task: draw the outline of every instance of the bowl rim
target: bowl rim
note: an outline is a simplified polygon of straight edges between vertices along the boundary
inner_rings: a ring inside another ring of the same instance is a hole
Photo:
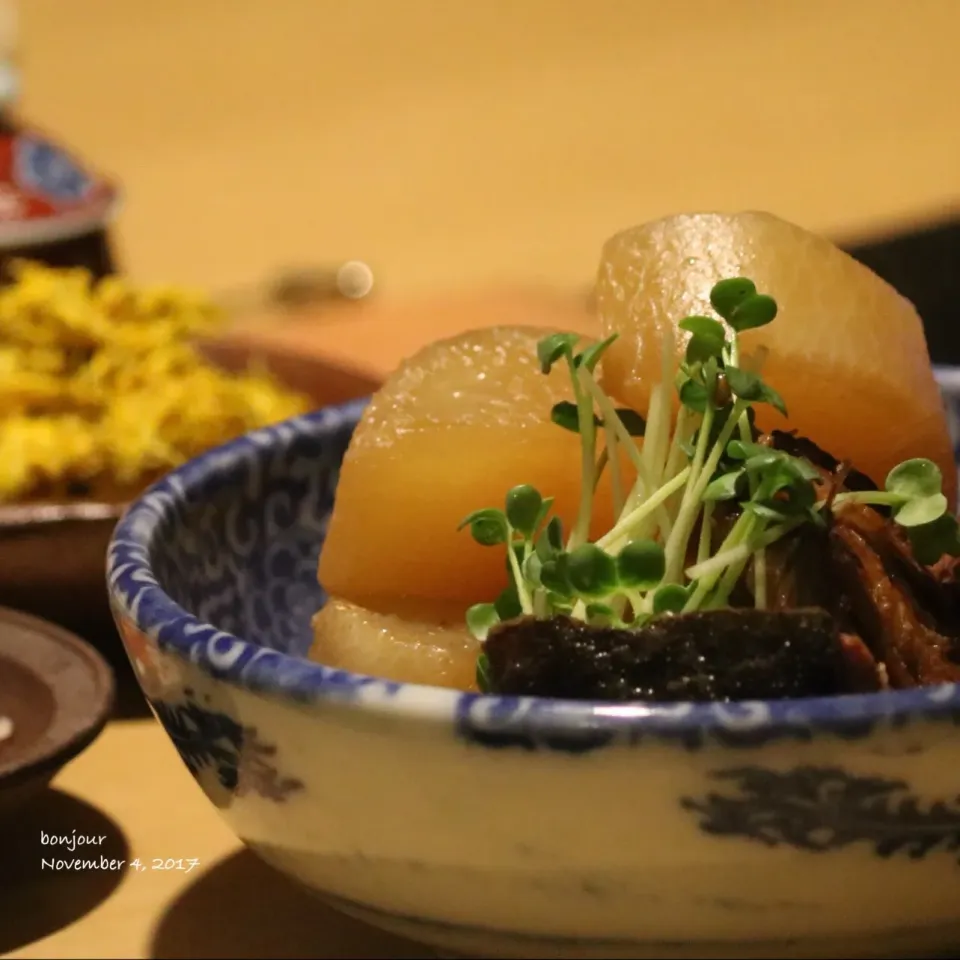
[[[818,731],[848,739],[867,735],[878,722],[900,726],[915,718],[960,724],[960,684],[954,683],[883,692],[781,700],[759,700],[724,703],[621,703],[491,695],[389,680],[329,667],[257,645],[199,620],[167,595],[156,579],[149,560],[151,547],[168,522],[176,522],[177,507],[211,475],[227,476],[251,456],[262,457],[304,433],[322,439],[346,441],[369,398],[362,398],[320,409],[244,435],[201,454],[154,483],[129,505],[113,532],[106,563],[107,586],[116,619],[131,623],[162,650],[190,663],[206,675],[250,691],[300,703],[339,702],[390,715],[394,719],[415,719],[471,726],[510,735],[511,730],[529,738],[586,734],[599,738],[667,739],[695,749],[706,734],[725,746],[744,746],[782,737],[805,740]]]

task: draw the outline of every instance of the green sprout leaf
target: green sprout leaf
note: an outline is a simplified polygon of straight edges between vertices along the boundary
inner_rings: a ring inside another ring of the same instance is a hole
[[[738,460],[745,460],[752,457],[767,453],[777,454],[774,449],[761,444],[746,442],[738,439],[734,439],[729,442],[726,449],[726,453],[730,458]]]
[[[761,447],[761,452],[749,456],[744,463],[745,468],[750,472],[754,474],[760,474],[781,463],[779,452],[771,448],[767,448]]]
[[[688,589],[676,584],[667,584],[658,588],[654,594],[652,606],[655,615],[677,613],[681,613],[689,597]]]
[[[526,537],[532,536],[539,521],[543,498],[539,491],[528,483],[513,487],[507,494],[505,502],[507,520],[513,529]]]
[[[933,522],[945,514],[948,508],[948,501],[942,493],[936,493],[929,496],[919,497],[908,501],[900,507],[894,509],[893,515],[894,519],[900,526],[907,527],[921,526]]]
[[[562,550],[563,546],[563,526],[561,518],[557,517],[551,519],[547,527],[546,532],[549,541],[554,548],[558,551]]]
[[[749,401],[756,401],[761,399],[762,389],[763,384],[759,376],[752,372],[733,366],[727,366],[725,370],[728,385],[733,393],[741,399]]]
[[[557,425],[574,433],[579,433],[580,429],[578,408],[575,403],[568,401],[561,401],[554,405],[551,411],[551,420]],[[601,426],[603,422],[594,414],[594,425]]]
[[[495,609],[500,621],[507,621],[519,617],[523,614],[523,609],[519,599],[516,584],[512,584],[504,589],[497,599],[494,604]]]
[[[738,332],[767,325],[776,317],[778,310],[777,302],[770,296],[755,293],[744,298],[733,310],[727,319],[731,326]]]
[[[613,557],[591,542],[579,546],[566,555],[567,565],[566,575],[570,584],[578,594],[587,597],[604,597],[613,592],[617,585],[617,562]]]
[[[893,507],[893,517],[898,524],[904,527],[923,527],[935,522],[948,511],[948,503],[941,491],[942,475],[938,466],[926,458],[915,458],[903,462],[891,470],[886,479],[885,486],[888,492],[903,498],[903,503]]]
[[[780,509],[781,505],[779,501],[773,501],[763,502],[753,501],[747,505],[747,509],[759,518],[773,522],[780,522],[787,518],[787,514],[784,510]]]
[[[506,542],[508,534],[507,518],[502,511],[491,508],[487,508],[473,512],[463,519],[457,529],[459,531],[469,526],[472,537],[479,544],[483,546],[494,546]]]
[[[645,419],[635,411],[629,408],[616,408],[617,415],[629,434],[634,437],[641,437],[645,435],[646,425]]]
[[[746,470],[761,474],[765,474],[769,477],[782,475],[785,484],[799,479],[810,481],[821,479],[821,474],[814,465],[804,458],[794,456],[770,446],[736,439],[729,442],[726,449],[727,456],[733,460],[745,461]]]
[[[548,374],[556,362],[564,357],[572,357],[574,348],[581,337],[572,333],[556,333],[542,339],[537,346],[537,353],[542,373]]]
[[[535,530],[539,530],[543,525],[546,520],[553,505],[554,501],[554,497],[545,497],[542,501],[535,526]]]
[[[563,525],[560,517],[555,516],[550,519],[537,541],[536,548],[537,555],[545,562],[552,559],[563,550]]]
[[[689,378],[681,387],[679,393],[680,400],[682,404],[692,411],[701,414],[705,412],[709,397],[707,389],[705,385]]]
[[[516,559],[518,565],[522,568],[524,560],[525,552],[524,544],[522,542],[514,541],[509,546],[505,556],[505,567],[508,574],[513,578],[514,574],[513,564],[510,558],[510,552],[512,551]]]
[[[586,606],[586,618],[588,623],[595,626],[610,626],[616,624],[619,619],[614,609],[607,604],[597,603],[591,603]]]
[[[792,456],[782,451],[774,451],[776,456],[772,463],[766,461],[760,457],[750,457],[746,463],[747,469],[766,470],[768,477],[775,477],[780,486],[784,486],[794,481],[804,481],[808,482],[821,481],[822,476],[819,470],[806,459]]]
[[[806,482],[800,481],[779,488],[774,496],[759,497],[748,506],[757,516],[770,520],[781,520],[789,517],[793,517],[810,512],[816,503],[816,493],[813,486]]]
[[[481,652],[478,656],[476,666],[476,682],[478,689],[481,693],[488,693],[491,689],[491,682],[489,662],[485,653]]]
[[[726,342],[723,325],[717,320],[703,316],[691,316],[686,318],[679,323],[680,328],[692,334],[686,349],[686,361],[691,364],[696,363],[703,363],[712,358],[720,357]]]
[[[928,497],[940,493],[942,489],[942,474],[936,463],[924,458],[916,458],[902,462],[891,470],[886,479],[885,486],[887,491],[899,494],[908,499]]]
[[[567,555],[562,554],[551,559],[545,560],[542,564],[540,574],[540,581],[543,587],[562,598],[569,598],[573,596],[573,589],[569,581],[567,571]]]
[[[740,469],[724,474],[711,481],[704,490],[702,497],[703,501],[718,501],[734,499],[740,492],[738,488],[739,482],[745,474],[745,469]]]
[[[662,545],[650,540],[638,540],[627,544],[616,557],[617,578],[621,586],[643,590],[651,589],[661,582],[665,573],[665,554]]]
[[[750,402],[766,402],[785,415],[787,411],[782,397],[774,390],[765,384],[757,374],[737,367],[728,366],[725,370],[728,385],[733,393],[741,399]]]
[[[946,513],[927,524],[908,527],[906,531],[914,556],[919,563],[929,566],[935,564],[945,555],[960,556],[960,532],[956,518]]]
[[[541,584],[540,578],[543,562],[540,556],[534,552],[529,555],[522,565],[522,571],[524,579],[529,583],[538,586]]]
[[[577,366],[583,366],[592,373],[600,359],[602,355],[611,344],[618,338],[619,334],[615,333],[604,340],[594,344],[587,348],[573,360]]]
[[[687,343],[685,358],[688,364],[704,363],[713,358],[720,357],[726,342],[702,335],[694,335]]]
[[[784,416],[788,415],[787,407],[781,395],[775,390],[765,383],[761,383],[761,395],[760,400],[768,404],[773,407]]]
[[[466,613],[466,621],[468,629],[475,638],[482,641],[486,639],[491,628],[501,621],[494,604],[486,603],[481,603],[470,607]]]
[[[821,480],[820,472],[807,461],[773,449],[753,444],[740,444],[738,452],[751,454],[745,462],[746,471],[756,480],[753,501],[750,506],[756,516],[766,519],[780,519],[810,512],[816,504],[816,490],[813,482]],[[761,452],[753,453],[754,449]]]
[[[711,304],[718,314],[729,322],[738,306],[749,297],[756,295],[756,286],[750,279],[740,277],[722,280],[713,286],[710,293]]]
[[[565,429],[574,433],[579,433],[579,415],[577,405],[569,401],[562,401],[555,404],[551,410],[551,419],[553,423]]]
[[[679,322],[678,327],[696,336],[702,336],[721,341],[725,341],[726,333],[721,322],[709,317],[696,315],[687,317]]]

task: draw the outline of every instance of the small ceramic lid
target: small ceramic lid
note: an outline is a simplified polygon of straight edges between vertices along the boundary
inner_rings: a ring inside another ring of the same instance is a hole
[[[103,227],[114,212],[119,193],[113,184],[88,170],[62,146],[38,131],[18,122],[13,115],[19,92],[17,9],[11,0],[0,0],[0,249],[27,247],[64,240]]]
[[[64,240],[102,227],[112,218],[118,198],[118,191],[114,184],[84,168],[69,152],[46,136],[28,127],[13,127],[0,125],[0,249],[31,246]]]

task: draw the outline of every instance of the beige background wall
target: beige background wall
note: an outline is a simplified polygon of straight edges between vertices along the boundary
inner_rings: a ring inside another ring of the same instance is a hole
[[[766,207],[818,229],[848,231],[935,208],[960,194],[960,0],[338,0],[20,0],[26,111],[125,181],[128,197],[119,230],[127,266],[144,277],[229,286],[291,262],[365,257],[394,291],[513,276],[580,282],[589,278],[601,239],[622,225],[686,207]]]

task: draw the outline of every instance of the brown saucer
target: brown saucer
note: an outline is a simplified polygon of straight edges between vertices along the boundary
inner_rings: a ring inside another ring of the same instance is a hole
[[[59,627],[32,616],[0,607],[0,728],[8,726],[2,718],[12,721],[12,734],[0,740],[0,820],[48,784],[54,775],[91,743],[102,730],[111,713],[114,700],[114,677],[105,660],[88,644]]]

